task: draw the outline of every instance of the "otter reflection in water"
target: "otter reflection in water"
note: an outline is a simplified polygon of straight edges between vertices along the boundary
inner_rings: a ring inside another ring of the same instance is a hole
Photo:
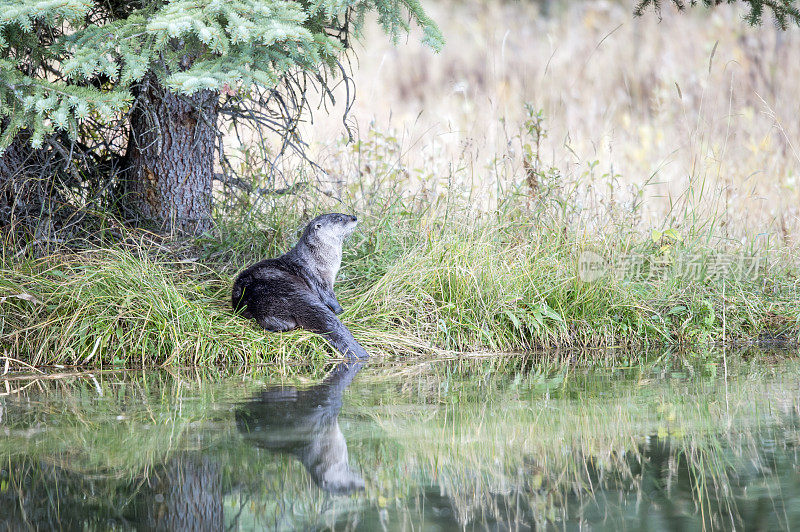
[[[303,464],[316,484],[322,489],[331,493],[344,494],[364,488],[364,482],[359,474],[349,468],[347,445],[338,423],[338,417],[342,404],[343,392],[363,366],[364,361],[351,361],[338,364],[321,384],[302,390],[292,387],[276,387],[265,390],[236,411],[237,428],[253,444],[264,449],[292,454]]]

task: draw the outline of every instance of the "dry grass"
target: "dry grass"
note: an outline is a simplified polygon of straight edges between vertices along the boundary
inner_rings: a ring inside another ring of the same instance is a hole
[[[398,176],[407,179],[397,186],[424,202],[456,192],[486,207],[493,207],[504,192],[517,188],[531,194],[525,168],[525,102],[543,111],[549,133],[539,146],[542,162],[557,169],[562,183],[575,183],[587,230],[597,231],[627,213],[640,228],[690,226],[697,211],[716,219],[716,237],[769,246],[797,246],[796,236],[800,225],[800,122],[796,80],[800,78],[800,31],[795,27],[784,33],[767,24],[762,28],[749,28],[735,7],[723,6],[710,13],[698,8],[681,15],[665,8],[661,22],[654,14],[636,20],[629,4],[606,2],[551,2],[550,16],[543,16],[537,2],[490,2],[438,2],[425,5],[448,39],[445,49],[438,55],[423,47],[415,34],[395,48],[369,26],[353,70],[358,94],[351,121],[361,145],[342,147],[342,128],[338,113],[318,113],[305,135],[330,176],[332,192],[370,178],[387,179],[374,168],[377,157],[387,158]]]

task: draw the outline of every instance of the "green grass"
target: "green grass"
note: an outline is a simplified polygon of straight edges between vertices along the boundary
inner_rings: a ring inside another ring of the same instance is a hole
[[[99,249],[80,253],[52,255],[26,263],[23,267],[3,272],[3,292],[10,294],[35,294],[36,301],[12,299],[4,302],[3,325],[3,347],[13,356],[34,365],[50,364],[147,366],[152,364],[175,365],[253,364],[269,361],[288,368],[288,363],[302,361],[310,363],[323,354],[317,342],[304,342],[309,333],[299,332],[279,337],[266,335],[232,313],[225,301],[229,279],[217,277],[201,266],[150,259],[145,250]]]
[[[699,253],[727,248],[709,245],[707,237],[654,238],[650,235],[588,239],[573,228],[514,207],[489,215],[449,206],[445,214],[414,212],[398,201],[382,203],[370,212],[319,202],[311,211],[350,210],[360,213],[360,229],[347,244],[336,293],[346,310],[341,319],[374,355],[409,357],[434,354],[481,351],[502,352],[557,348],[677,346],[695,347],[721,343],[746,343],[766,333],[796,342],[800,307],[795,264],[781,259],[780,250],[761,250],[769,266],[758,279],[711,279],[699,281],[673,274],[675,257],[682,253]],[[290,247],[303,217],[288,199],[285,205],[245,225],[238,220],[221,221],[219,235],[193,241],[145,238],[146,234],[133,232],[126,244],[104,243],[59,249],[38,259],[4,253],[0,273],[0,347],[6,355],[33,365],[55,364],[96,366],[207,365],[229,366],[271,363],[281,372],[308,372],[335,355],[320,338],[304,331],[272,335],[230,312],[229,289],[238,270],[258,259],[279,254]],[[585,283],[577,275],[577,260],[582,249],[594,249],[613,263],[631,254],[672,266],[665,273],[641,280],[607,278]],[[576,350],[576,356],[590,363],[608,362],[610,354]]]
[[[318,213],[336,211],[358,213],[359,229],[347,242],[335,292],[346,310],[341,319],[368,351],[378,356],[413,357],[458,353],[574,349],[568,360],[597,364],[634,360],[650,347],[704,348],[720,344],[745,344],[764,339],[796,344],[800,336],[800,264],[796,250],[765,228],[732,227],[720,192],[708,192],[705,179],[693,179],[684,194],[669,198],[669,215],[656,225],[643,223],[651,178],[636,187],[631,201],[613,201],[619,175],[595,173],[596,161],[582,175],[545,164],[535,142],[546,133],[541,115],[528,105],[530,117],[519,137],[530,164],[501,175],[467,166],[451,170],[447,183],[473,181],[485,175],[497,182],[493,197],[472,197],[472,189],[454,184],[442,195],[418,184],[402,167],[404,156],[398,145],[383,154],[379,142],[366,150],[358,143],[357,177],[345,179],[330,192],[310,187],[297,194],[238,198],[220,191],[216,199],[218,227],[214,234],[188,240],[127,228],[114,219],[100,217],[91,233],[86,222],[80,234],[54,240],[4,229],[0,271],[0,356],[15,364],[105,366],[194,365],[233,367],[270,364],[273,371],[289,374],[318,371],[334,354],[322,339],[303,330],[274,335],[233,314],[228,301],[234,275],[252,262],[286,252],[294,243],[305,222]],[[588,250],[598,255],[614,273],[587,283],[579,273],[579,262]],[[258,171],[251,176],[253,189],[270,185]],[[735,274],[730,266],[756,264],[754,271]],[[299,169],[298,182],[314,181]],[[434,185],[445,177],[429,176]]]

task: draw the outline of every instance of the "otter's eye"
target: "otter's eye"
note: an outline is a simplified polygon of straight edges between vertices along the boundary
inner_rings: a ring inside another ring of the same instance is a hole
[[[323,225],[319,222],[318,222],[316,223],[315,224],[315,229],[320,229],[322,226]]]

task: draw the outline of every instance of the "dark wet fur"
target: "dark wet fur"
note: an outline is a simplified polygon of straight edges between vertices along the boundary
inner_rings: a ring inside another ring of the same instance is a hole
[[[241,272],[234,283],[232,295],[232,307],[246,318],[253,318],[266,330],[275,332],[286,331],[299,327],[321,334],[333,347],[347,357],[366,358],[368,354],[336,316],[342,309],[333,292],[333,280],[340,264],[334,264],[331,271],[329,254],[336,251],[334,244],[328,250],[327,243],[314,241],[314,225],[321,223],[355,223],[355,217],[339,214],[329,214],[318,217],[308,224],[297,246],[278,258],[260,261]],[[341,240],[338,244],[339,262],[341,258]]]

